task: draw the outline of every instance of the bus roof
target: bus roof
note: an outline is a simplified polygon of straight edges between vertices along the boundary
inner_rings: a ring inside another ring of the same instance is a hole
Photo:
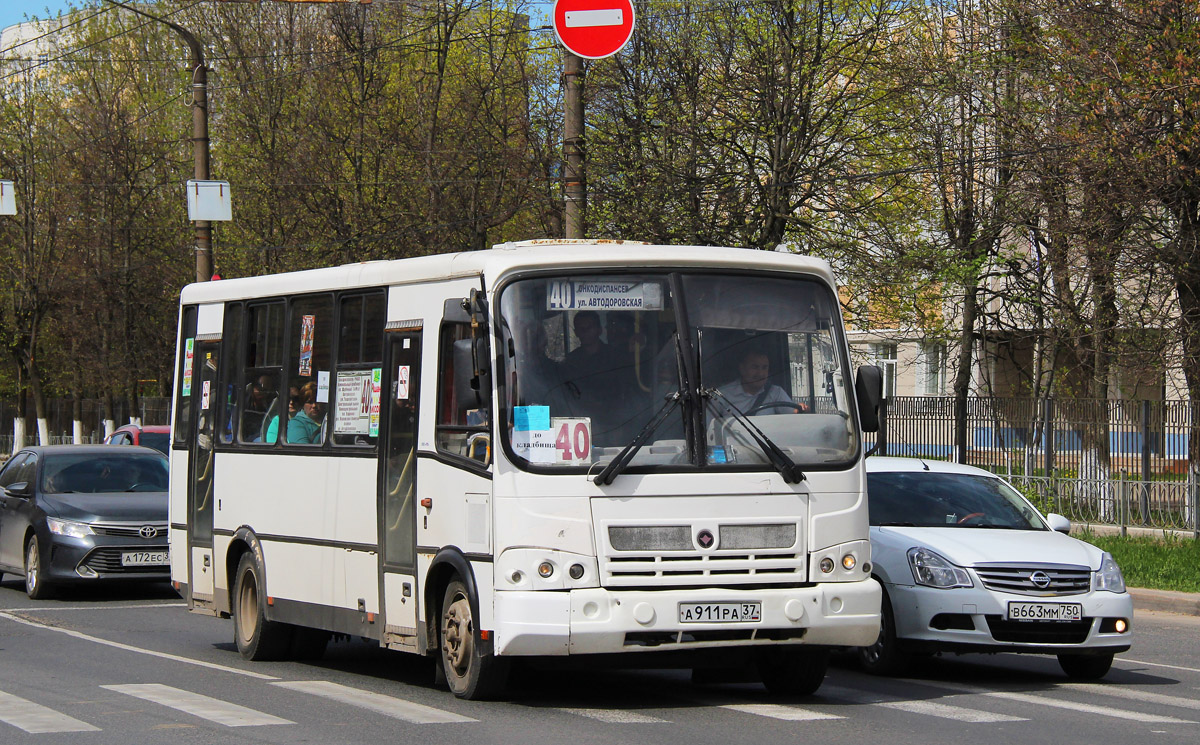
[[[555,268],[727,268],[731,270],[749,268],[811,274],[835,284],[830,265],[824,260],[795,254],[748,249],[696,246],[656,245],[626,241],[576,240],[542,240],[500,244],[489,250],[443,254],[403,259],[362,262],[327,268],[191,284],[182,289],[181,304],[218,302],[253,297],[447,280],[483,276],[492,283],[507,273],[524,270]]]

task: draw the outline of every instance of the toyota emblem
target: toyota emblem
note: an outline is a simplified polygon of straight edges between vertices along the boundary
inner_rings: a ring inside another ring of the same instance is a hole
[[[709,530],[703,529],[697,533],[696,539],[700,547],[704,549],[712,548],[715,544],[715,539],[714,534]]]
[[[149,539],[157,537],[158,533],[158,529],[153,526],[148,525],[140,527],[139,534],[142,538]]]
[[[1052,580],[1045,572],[1039,570],[1031,573],[1029,579],[1031,583],[1040,589],[1045,589],[1050,585]]]

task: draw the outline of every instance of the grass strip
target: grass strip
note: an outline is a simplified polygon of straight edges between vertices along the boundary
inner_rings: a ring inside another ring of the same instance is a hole
[[[1133,587],[1189,592],[1200,592],[1200,541],[1169,536],[1162,537],[1105,535],[1086,532],[1076,536],[1081,539],[1111,553],[1120,567],[1128,586]]]

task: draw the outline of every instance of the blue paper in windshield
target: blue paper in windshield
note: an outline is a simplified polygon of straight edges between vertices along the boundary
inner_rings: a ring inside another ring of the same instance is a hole
[[[709,461],[711,463],[726,463],[727,461],[724,447],[713,447],[711,449]]]
[[[550,429],[550,406],[516,406],[514,410],[514,431],[542,431]]]

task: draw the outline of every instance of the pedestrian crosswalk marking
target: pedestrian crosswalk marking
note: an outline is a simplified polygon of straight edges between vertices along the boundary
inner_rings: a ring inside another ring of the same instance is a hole
[[[666,720],[632,711],[619,709],[598,709],[561,707],[556,710],[609,723],[638,724],[653,724],[670,723]]]
[[[721,704],[719,708],[760,716],[789,721],[810,721],[843,719],[844,717],[837,715],[814,711],[801,708],[774,704]]]
[[[1085,692],[1111,696],[1176,707],[1200,710],[1200,699],[1192,699],[1161,694],[1130,687],[1090,683],[1061,684],[1060,688],[1079,690]]]
[[[857,704],[874,705],[921,715],[925,715],[968,723],[991,723],[1028,721],[1027,718],[1002,714],[975,709],[951,705],[935,701],[906,699],[884,696],[852,689],[835,686],[823,686],[818,692]]]
[[[409,722],[418,724],[437,723],[461,723],[478,721],[472,718],[398,698],[350,687],[327,681],[283,681],[272,684],[285,688],[319,696]]]
[[[976,686],[920,680],[913,680],[917,684],[950,691],[959,694],[973,694],[1068,710],[1126,720],[1151,723],[1193,724],[1194,722],[1173,717],[1150,714],[1141,712],[1066,700],[1042,695],[1010,691],[995,691]]]
[[[100,730],[96,727],[46,707],[16,696],[0,691],[0,721],[34,734],[41,733],[52,733],[98,731]]]
[[[152,702],[230,727],[294,724],[292,721],[253,710],[242,706],[188,691],[160,684],[133,684],[131,685],[103,685],[102,688]]]

